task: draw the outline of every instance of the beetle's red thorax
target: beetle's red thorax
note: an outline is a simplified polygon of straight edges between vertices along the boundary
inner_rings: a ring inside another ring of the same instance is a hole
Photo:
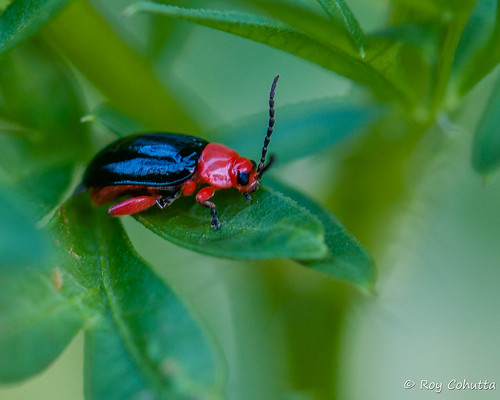
[[[202,152],[198,161],[197,168],[197,174],[207,183],[216,188],[229,188],[233,186],[231,175],[232,165],[239,155],[236,151],[224,145],[216,143],[209,143]]]

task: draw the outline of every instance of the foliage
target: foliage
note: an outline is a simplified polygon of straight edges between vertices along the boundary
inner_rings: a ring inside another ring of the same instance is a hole
[[[0,354],[0,382],[17,382],[40,372],[54,361],[80,329],[85,331],[85,393],[88,398],[224,398],[227,378],[224,345],[207,322],[192,306],[193,301],[172,289],[136,252],[120,222],[106,215],[105,210],[91,206],[87,195],[71,196],[92,153],[114,135],[126,135],[144,129],[197,133],[231,146],[246,155],[261,147],[262,117],[256,116],[238,121],[236,125],[209,130],[199,123],[196,108],[177,100],[177,86],[158,73],[162,55],[178,51],[186,21],[239,36],[300,57],[346,78],[365,90],[351,91],[350,98],[314,100],[278,108],[280,125],[272,140],[281,167],[303,158],[320,158],[348,142],[351,150],[342,161],[335,189],[339,192],[325,201],[370,249],[379,250],[386,240],[387,216],[395,204],[412,196],[405,172],[428,135],[446,130],[446,122],[466,106],[467,97],[499,64],[500,7],[491,1],[426,1],[392,0],[387,22],[375,31],[365,30],[346,0],[293,1],[242,1],[225,10],[145,2],[134,3],[124,10],[125,25],[139,13],[148,15],[147,26],[152,45],[139,48],[117,29],[118,23],[98,7],[83,1],[17,0],[8,4],[0,17],[0,208],[3,223],[0,230]],[[322,274],[324,280],[339,281],[373,291],[375,269],[372,256],[326,207],[279,180],[277,173],[266,178],[251,204],[236,193],[220,191],[215,198],[223,228],[218,232],[210,228],[208,212],[185,197],[164,211],[154,209],[137,215],[135,219],[163,239],[201,254],[230,259],[290,259]],[[471,151],[473,168],[480,174],[492,174],[500,164],[500,141],[496,126],[500,87],[498,78],[484,109]],[[338,330],[343,310],[335,321]],[[327,176],[324,186],[334,186]],[[326,390],[333,397],[330,384]]]

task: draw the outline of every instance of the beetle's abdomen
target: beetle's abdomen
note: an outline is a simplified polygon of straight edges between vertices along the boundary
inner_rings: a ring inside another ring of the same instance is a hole
[[[168,133],[147,133],[127,137],[112,143],[99,152],[90,163],[84,175],[83,183],[87,188],[117,185],[133,185],[168,186],[180,184],[192,176],[201,153],[208,143],[203,139],[188,135]]]

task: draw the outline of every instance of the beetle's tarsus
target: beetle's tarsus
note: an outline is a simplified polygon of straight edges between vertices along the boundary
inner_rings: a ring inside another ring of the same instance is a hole
[[[212,227],[216,230],[220,229],[221,225],[219,220],[218,219],[216,215],[212,214],[212,216],[211,227]],[[211,209],[214,211],[215,211],[215,209]]]
[[[210,210],[212,218],[211,223],[211,227],[212,227],[217,230],[220,229],[221,225],[219,220],[217,217],[217,213],[215,204],[210,201],[206,200],[200,203],[200,204],[205,207],[210,208]]]
[[[156,203],[160,209],[162,209],[168,205],[166,200],[164,198],[160,197],[156,199]]]
[[[250,202],[252,201],[252,196],[250,195],[251,194],[245,193],[243,195],[246,199],[247,200]]]
[[[165,207],[170,205],[178,198],[178,194],[177,196],[173,196],[165,198],[166,197],[158,197],[156,201],[156,203],[159,207],[161,209],[165,208]]]
[[[221,224],[220,223],[219,219],[217,217],[217,213],[216,208],[214,203],[206,201],[208,202],[205,203],[208,203],[210,208],[212,218],[211,223],[211,227],[212,227],[217,230],[220,229]]]

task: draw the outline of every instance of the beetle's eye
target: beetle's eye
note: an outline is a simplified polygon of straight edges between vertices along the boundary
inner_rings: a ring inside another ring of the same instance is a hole
[[[246,186],[249,182],[249,173],[247,172],[238,172],[237,180],[238,184],[242,186]]]

